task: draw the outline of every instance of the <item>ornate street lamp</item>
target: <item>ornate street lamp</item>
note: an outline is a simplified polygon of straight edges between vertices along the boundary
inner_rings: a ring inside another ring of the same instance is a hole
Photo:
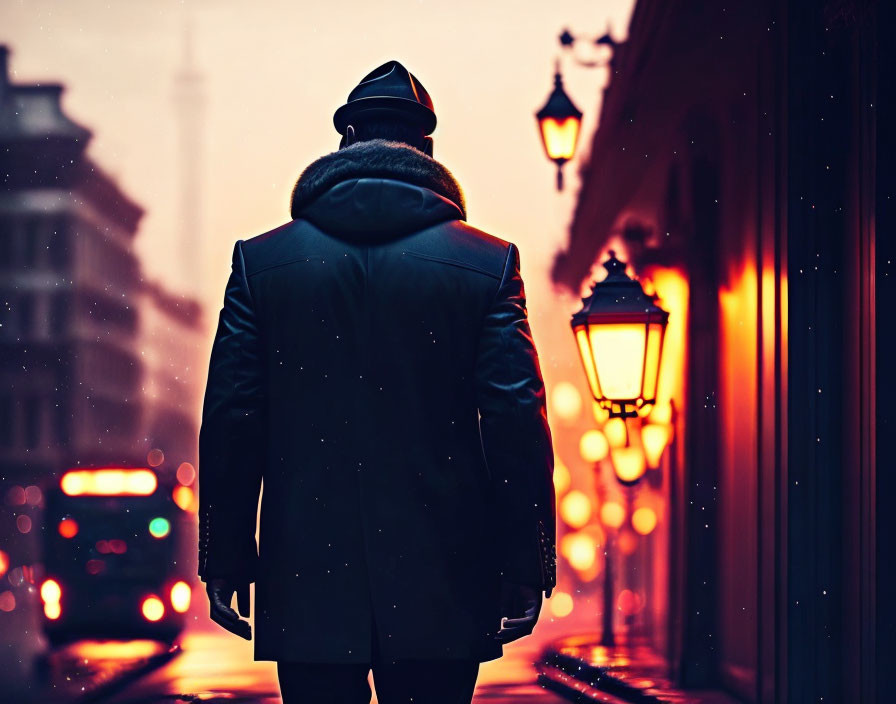
[[[595,400],[608,411],[610,417],[637,417],[644,407],[655,403],[665,330],[669,315],[646,295],[640,284],[625,273],[625,267],[612,250],[603,265],[607,271],[606,278],[592,285],[591,296],[582,299],[584,307],[572,316],[571,324],[590,389]]]
[[[573,103],[564,90],[563,84],[558,62],[554,78],[554,88],[544,105],[536,114],[543,145],[548,158],[557,164],[557,189],[562,191],[563,185],[562,166],[574,156],[581,124],[582,113]]]

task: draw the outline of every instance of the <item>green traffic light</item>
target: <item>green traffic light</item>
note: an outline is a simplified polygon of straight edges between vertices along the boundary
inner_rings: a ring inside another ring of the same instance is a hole
[[[170,532],[171,527],[169,521],[163,517],[154,517],[149,524],[149,531],[154,538],[165,538]]]

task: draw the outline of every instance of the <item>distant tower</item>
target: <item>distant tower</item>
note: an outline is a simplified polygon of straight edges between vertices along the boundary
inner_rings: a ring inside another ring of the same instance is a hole
[[[204,78],[195,67],[192,24],[188,22],[184,29],[182,65],[175,77],[175,101],[178,118],[178,157],[181,162],[179,188],[180,201],[178,210],[180,245],[180,279],[173,288],[196,295],[201,294],[203,259],[201,211],[202,161],[203,154],[202,143],[205,101]]]

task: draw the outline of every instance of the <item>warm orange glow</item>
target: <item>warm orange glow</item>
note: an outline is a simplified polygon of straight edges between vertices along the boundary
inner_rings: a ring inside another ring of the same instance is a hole
[[[56,601],[57,602],[48,602],[44,604],[44,613],[46,618],[50,620],[54,620],[58,619],[61,615],[61,606],[60,602]]]
[[[606,437],[600,430],[592,429],[585,432],[581,437],[579,445],[580,454],[583,460],[593,463],[605,459],[609,451],[609,445]]]
[[[641,433],[642,443],[648,467],[653,468],[659,467],[662,456],[671,435],[670,426],[651,423],[647,423],[642,428]]]
[[[582,405],[582,397],[578,389],[570,382],[563,381],[556,384],[551,393],[551,399],[552,409],[558,418],[565,421],[576,421],[581,413]]]
[[[619,503],[615,501],[607,501],[602,504],[600,511],[600,519],[603,524],[610,528],[617,529],[623,525],[626,517],[626,512],[624,507]]]
[[[145,598],[142,604],[141,609],[143,615],[148,621],[155,622],[160,620],[164,615],[165,608],[163,602],[157,597],[153,595]]]
[[[563,498],[560,504],[560,514],[563,521],[573,528],[580,528],[587,524],[590,519],[592,511],[590,500],[586,494],[578,490],[572,490]]]
[[[540,121],[543,141],[545,148],[550,159],[568,161],[574,156],[581,120],[574,117],[568,117],[559,122],[556,118],[547,117]]]
[[[626,424],[623,418],[615,417],[609,419],[604,425],[603,432],[606,437],[610,447],[615,448],[624,447],[627,443],[628,433]]]
[[[674,399],[679,409],[683,409],[683,398],[686,328],[688,309],[689,285],[685,276],[675,268],[651,268],[650,275],[663,306],[670,314],[663,344],[656,404],[650,415],[650,422],[667,423],[671,422],[671,408],[670,401]]]
[[[79,530],[78,524],[74,519],[66,517],[58,525],[58,531],[61,536],[65,538],[70,539],[76,536]]]
[[[0,577],[2,577],[7,573],[9,566],[9,555],[4,551],[0,549]]]
[[[58,582],[52,579],[48,579],[43,582],[40,589],[40,593],[42,600],[46,603],[59,602],[61,599],[62,590]]]
[[[175,503],[182,511],[189,511],[193,508],[194,502],[194,492],[189,486],[179,485],[173,489],[172,496]]]
[[[192,485],[196,477],[196,472],[194,466],[189,462],[182,462],[178,467],[176,474],[177,481],[186,486]]]
[[[554,592],[548,603],[549,603],[552,615],[558,618],[563,618],[567,616],[573,611],[574,603],[572,596],[565,592]]]
[[[128,659],[141,659],[161,653],[166,649],[163,643],[157,641],[136,639],[134,640],[120,641],[116,640],[108,641],[98,641],[86,640],[78,641],[71,646],[71,651],[78,661],[92,661],[109,659],[122,661]]]
[[[144,496],[152,494],[157,489],[157,478],[154,472],[148,469],[128,469],[104,468],[99,469],[71,470],[65,473],[62,478],[60,484],[64,493],[70,496],[92,495],[97,496],[135,495]]]
[[[571,475],[569,469],[561,462],[556,457],[553,472],[553,482],[556,495],[561,496],[568,490],[571,484]]]
[[[178,581],[172,587],[170,593],[170,600],[173,610],[179,613],[185,613],[189,608],[191,600],[191,588],[185,581]]]
[[[646,459],[641,447],[637,446],[628,446],[630,447],[613,448],[610,453],[615,473],[620,480],[624,482],[632,482],[636,481],[642,477],[646,470]]]
[[[635,531],[640,534],[645,536],[651,533],[655,528],[657,524],[657,516],[653,509],[647,506],[643,506],[634,510],[631,519],[632,525]]]

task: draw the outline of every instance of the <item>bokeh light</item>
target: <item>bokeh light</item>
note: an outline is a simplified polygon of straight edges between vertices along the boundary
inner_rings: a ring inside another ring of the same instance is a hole
[[[552,615],[558,618],[563,618],[567,616],[573,611],[574,603],[572,596],[565,592],[555,592],[548,601]]]
[[[569,422],[577,420],[581,414],[583,402],[582,397],[578,389],[572,383],[565,381],[561,381],[554,386],[551,395],[551,406],[554,413],[559,419]]]
[[[176,477],[179,483],[185,486],[189,486],[192,485],[196,477],[196,471],[193,465],[189,462],[182,462],[178,467],[176,473]]]
[[[645,536],[651,533],[655,528],[657,524],[657,516],[654,510],[648,506],[643,506],[634,510],[631,519],[632,525],[635,531],[640,534]]]
[[[626,515],[626,510],[620,503],[611,500],[603,502],[600,509],[600,519],[603,524],[610,528],[617,529],[621,527],[625,521]]]
[[[644,474],[646,470],[646,463],[644,454],[640,446],[611,448],[610,453],[615,473],[620,481],[628,483],[632,483],[638,481]]]
[[[166,537],[170,532],[170,523],[165,517],[154,517],[149,523],[148,529],[152,536],[159,539]]]
[[[151,622],[157,622],[164,616],[165,608],[163,603],[156,595],[151,595],[142,601],[141,610],[145,619]]]
[[[162,464],[164,460],[164,454],[161,449],[155,448],[150,450],[147,454],[147,462],[150,467],[156,467]]]
[[[609,445],[606,437],[600,430],[590,429],[581,436],[579,444],[579,451],[582,458],[587,462],[595,463],[606,458],[609,451]]]
[[[627,436],[627,428],[625,422],[622,418],[615,417],[608,420],[603,427],[603,432],[611,448],[617,448],[626,446]]]
[[[594,540],[589,534],[579,532],[566,535],[563,539],[564,544],[563,552],[569,563],[573,568],[579,571],[583,571],[587,570],[593,566],[595,562],[596,545]]]
[[[185,613],[189,608],[191,600],[191,588],[185,581],[178,581],[172,587],[170,591],[170,600],[173,610],[179,613]]]
[[[569,470],[559,459],[555,457],[553,476],[553,482],[556,496],[562,496],[568,490],[571,484],[571,475]]]
[[[58,525],[58,531],[61,536],[68,539],[74,538],[78,534],[79,528],[77,521],[70,517],[67,517],[62,519]]]
[[[183,511],[190,511],[194,505],[194,491],[188,486],[180,485],[175,487],[172,493],[172,497],[176,505]]]
[[[586,524],[590,520],[592,511],[591,502],[589,498],[584,492],[577,490],[572,490],[564,496],[560,503],[560,512],[562,520],[573,528],[580,528]]]

